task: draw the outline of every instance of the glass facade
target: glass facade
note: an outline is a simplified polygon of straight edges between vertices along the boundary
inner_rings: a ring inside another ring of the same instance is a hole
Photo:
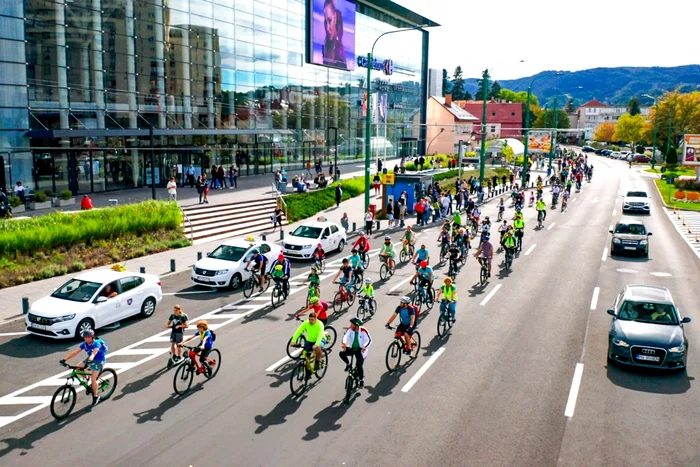
[[[366,69],[358,65],[353,72],[306,64],[307,3],[300,0],[0,0],[0,149],[4,178],[0,184],[8,187],[19,180],[33,188],[57,192],[68,189],[77,194],[150,185],[153,172],[159,185],[175,174],[181,182],[183,171],[192,163],[199,174],[214,165],[237,165],[242,175],[269,172],[281,164],[293,169],[320,158],[328,161],[354,159],[363,154]],[[424,101],[427,55],[427,32],[417,30],[384,36],[374,49],[378,60],[393,60],[393,74],[372,70],[372,90],[387,109],[378,125],[373,125],[372,151],[389,156],[417,149],[423,142],[413,137],[412,123],[425,122]],[[382,33],[415,25],[374,7],[372,0],[357,2],[356,49],[358,56],[366,55],[375,39]]]

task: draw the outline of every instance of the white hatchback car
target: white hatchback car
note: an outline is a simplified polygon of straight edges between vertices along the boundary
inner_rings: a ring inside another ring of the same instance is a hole
[[[191,274],[191,280],[194,284],[220,288],[228,287],[234,289],[240,287],[252,274],[244,269],[252,256],[252,252],[255,248],[266,257],[268,266],[278,257],[282,250],[278,245],[248,236],[244,239],[235,239],[224,242],[212,252],[194,264]]]
[[[25,320],[27,331],[33,334],[59,339],[72,338],[79,338],[83,330],[90,329],[95,330],[139,313],[146,318],[153,315],[157,305],[162,299],[161,283],[158,276],[127,271],[123,272],[108,270],[97,270],[78,275],[58,288],[49,296],[40,299],[33,303]]]
[[[286,237],[282,245],[284,254],[290,258],[305,259],[311,259],[314,251],[319,243],[322,244],[323,248],[326,253],[336,250],[342,252],[347,242],[346,233],[344,229],[339,225],[335,223],[323,220],[312,221],[301,225]]]

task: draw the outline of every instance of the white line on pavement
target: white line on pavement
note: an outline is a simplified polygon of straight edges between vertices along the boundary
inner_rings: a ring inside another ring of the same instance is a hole
[[[604,261],[607,259],[608,248],[606,246],[603,251],[602,257],[601,260]]]
[[[613,209],[612,214],[613,217],[616,216],[617,211],[615,210],[617,209]]]
[[[525,256],[530,255],[530,254],[534,249],[534,248],[538,245],[534,244],[526,251]]]
[[[613,229],[613,225],[611,223],[609,226],[609,231]]]
[[[486,305],[488,302],[495,294],[500,288],[502,284],[497,284],[494,288],[484,299],[480,304],[482,306]]]
[[[404,393],[409,391],[414,385],[427,371],[437,359],[445,351],[445,347],[442,347],[436,351],[430,358],[404,386],[401,390]]]
[[[20,332],[2,333],[1,332],[0,337],[9,337],[23,335],[29,334],[28,332],[24,331],[25,332]]]
[[[286,356],[281,359],[273,364],[264,371],[269,372],[276,370],[277,368],[285,363],[290,360],[289,356]],[[294,350],[293,354],[295,357],[301,353],[301,349],[299,349],[295,351]]]
[[[412,279],[413,276],[412,275],[400,282],[396,285],[390,289],[388,293],[394,292],[396,290]]]
[[[555,225],[556,223],[553,222],[547,229],[547,230],[551,230]]]
[[[572,203],[576,201],[578,199],[576,198],[575,198],[571,200]]]
[[[570,418],[573,417],[576,403],[581,382],[584,365],[581,363],[577,363],[567,403],[565,410],[565,416]]]
[[[182,295],[199,294],[216,293],[217,291],[213,289],[212,290],[198,291],[175,292],[167,293],[162,293],[163,296]]]
[[[591,310],[595,310],[597,306],[597,303],[599,295],[600,288],[599,287],[595,287],[594,289],[590,307]]]

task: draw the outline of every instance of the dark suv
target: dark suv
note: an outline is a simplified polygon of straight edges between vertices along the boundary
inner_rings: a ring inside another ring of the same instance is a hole
[[[612,235],[610,251],[612,255],[624,252],[633,252],[640,253],[643,257],[648,257],[649,251],[648,236],[653,234],[648,232],[643,222],[636,220],[623,220],[618,222],[614,229],[609,231]]]

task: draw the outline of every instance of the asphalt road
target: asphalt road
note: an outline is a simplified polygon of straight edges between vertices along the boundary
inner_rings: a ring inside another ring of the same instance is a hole
[[[378,279],[379,262],[374,258],[369,269],[377,290],[379,314],[366,324],[373,339],[366,367],[366,387],[349,406],[343,405],[344,368],[334,347],[326,377],[299,399],[290,397],[289,378],[292,365],[284,360],[284,346],[298,324],[291,318],[306,296],[301,289],[282,308],[271,310],[267,296],[240,302],[240,293],[195,293],[186,274],[164,279],[165,297],[153,319],[128,321],[119,328],[103,334],[114,356],[107,362],[121,371],[115,396],[91,410],[87,396],[80,398],[74,413],[64,422],[55,422],[46,408],[29,402],[45,402],[59,384],[57,362],[74,343],[46,341],[27,336],[0,337],[0,425],[0,455],[4,466],[35,464],[180,465],[435,465],[699,465],[700,449],[697,445],[700,395],[692,386],[700,358],[694,344],[700,317],[694,308],[699,284],[696,260],[655,201],[652,216],[644,219],[653,234],[650,259],[608,257],[609,226],[621,217],[619,196],[633,186],[654,192],[652,182],[619,162],[596,158],[595,181],[573,195],[567,213],[550,211],[543,230],[534,230],[535,209],[527,209],[525,244],[510,273],[500,271],[502,253],[494,263],[494,275],[485,287],[478,286],[478,266],[472,257],[457,279],[460,296],[456,326],[445,340],[436,338],[437,308],[426,315],[420,325],[423,346],[417,359],[389,376],[383,360],[393,334],[382,327],[402,294],[409,291],[410,266],[404,266],[384,285]],[[624,285],[631,283],[668,285],[684,314],[696,320],[686,327],[690,342],[688,372],[666,375],[614,367],[606,363],[608,307]],[[173,304],[180,303],[191,318],[203,315],[219,326],[217,344],[223,355],[219,376],[205,383],[199,376],[188,396],[174,396],[172,387],[173,371],[165,371],[167,337],[157,337]],[[330,320],[339,332],[354,314],[355,308]],[[435,256],[437,228],[420,232]],[[580,389],[570,396],[575,369],[583,364]],[[321,283],[325,299],[332,288],[328,277]],[[37,406],[37,411],[17,419],[2,418],[23,414]],[[495,219],[495,206],[487,206],[483,211]]]

